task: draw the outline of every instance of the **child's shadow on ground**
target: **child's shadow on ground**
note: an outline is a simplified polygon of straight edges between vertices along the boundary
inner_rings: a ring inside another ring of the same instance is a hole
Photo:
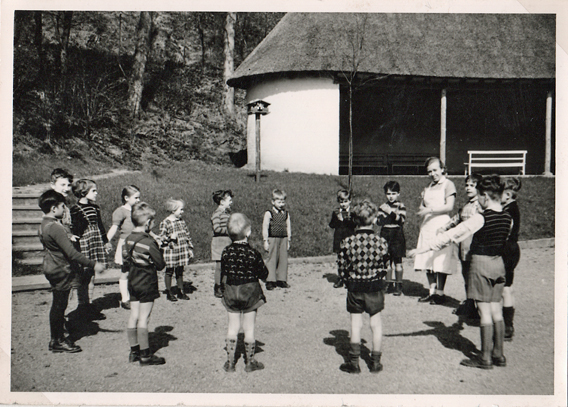
[[[349,332],[345,330],[333,330],[329,332],[333,337],[324,338],[323,340],[324,344],[331,346],[335,348],[336,353],[343,357],[345,363],[349,362],[349,352],[351,348],[350,343]],[[362,338],[361,345],[361,358],[367,365],[370,368],[372,364],[371,354],[371,350],[365,345],[366,341]]]
[[[110,332],[112,333],[121,332],[121,330],[112,330],[100,328],[99,325],[83,313],[77,310],[74,310],[67,314],[67,320],[65,323],[65,328],[69,335],[70,340],[74,342],[84,337],[96,335],[99,332]]]
[[[184,281],[183,285],[185,294],[190,294],[196,291],[197,291],[197,289],[193,284],[193,283],[188,281]],[[172,293],[173,295],[177,295],[179,293],[179,289],[177,285],[172,287]],[[163,290],[162,293],[166,295],[166,290]]]
[[[121,294],[118,292],[114,293],[108,293],[101,297],[94,299],[91,303],[99,310],[104,310],[114,308],[119,308],[122,297],[121,299]]]
[[[245,353],[244,333],[239,333],[238,336],[237,340],[237,344],[235,354],[235,365],[242,356],[244,361]],[[265,345],[266,344],[257,340],[255,342],[255,354],[256,354],[260,353],[265,351],[260,347]]]
[[[444,347],[462,352],[467,358],[473,358],[480,353],[479,352],[474,343],[459,334],[460,328],[457,323],[447,327],[443,322],[437,321],[424,321],[425,324],[433,329],[407,333],[393,334],[386,334],[385,337],[405,337],[424,336],[431,335],[435,336]]]
[[[169,342],[172,340],[176,340],[178,338],[168,333],[173,330],[173,326],[160,326],[155,328],[154,332],[149,332],[149,341],[151,352],[154,353],[160,349],[169,346]]]
[[[332,283],[333,284],[339,280],[339,276],[337,274],[331,273],[327,273],[325,274],[321,277],[327,279],[328,283]]]
[[[422,297],[428,295],[428,290],[424,288],[423,284],[417,283],[412,281],[404,280],[403,285],[403,295],[410,297]],[[445,296],[446,299],[444,303],[439,305],[446,307],[456,309],[460,304],[460,302],[454,298],[449,296]]]

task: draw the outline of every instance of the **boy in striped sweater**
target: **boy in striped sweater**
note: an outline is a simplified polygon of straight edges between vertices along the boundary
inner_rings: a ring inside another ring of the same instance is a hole
[[[165,359],[151,354],[149,346],[148,323],[155,299],[159,298],[157,270],[163,269],[166,265],[158,244],[149,234],[154,224],[155,211],[146,202],[139,202],[132,207],[131,220],[135,227],[130,235],[126,238],[122,248],[124,266],[128,265],[128,289],[130,297],[131,312],[127,327],[127,335],[131,350],[129,358],[129,362],[139,361],[140,365],[158,365],[165,364]]]
[[[384,296],[382,288],[388,262],[388,245],[385,239],[374,233],[372,226],[376,219],[378,209],[376,205],[368,200],[364,200],[353,207],[353,218],[358,226],[354,235],[345,238],[341,244],[338,256],[338,269],[340,276],[348,291],[347,298],[347,309],[351,317],[351,326],[350,349],[348,361],[340,366],[340,370],[350,373],[360,373],[359,360],[361,352],[361,330],[363,322],[362,315],[366,311],[370,316],[370,324],[373,336],[372,343],[372,364],[370,370],[373,374],[382,371],[381,357],[382,325],[380,312],[384,309]]]
[[[452,242],[459,243],[469,236],[473,235],[470,248],[471,262],[468,277],[468,288],[467,297],[475,301],[480,314],[481,357],[474,359],[464,359],[460,364],[464,366],[485,369],[492,369],[494,365],[502,367],[506,366],[506,359],[503,353],[505,327],[501,302],[506,279],[505,265],[503,259],[503,250],[512,225],[512,219],[510,214],[503,210],[501,202],[504,185],[498,175],[490,175],[483,178],[477,185],[479,204],[483,210],[482,214],[478,213],[446,232],[437,235],[436,240],[426,247],[420,247],[409,252],[410,256],[432,250],[438,250]]]

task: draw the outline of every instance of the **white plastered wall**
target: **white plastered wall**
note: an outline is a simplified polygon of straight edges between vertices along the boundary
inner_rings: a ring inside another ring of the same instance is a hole
[[[339,84],[334,84],[332,78],[322,78],[307,77],[292,79],[273,79],[255,85],[247,90],[247,101],[261,99],[269,103],[269,114],[261,116],[261,169],[266,170],[300,172],[337,175],[339,156]],[[247,126],[248,168],[255,168],[256,158],[255,115],[249,115]]]

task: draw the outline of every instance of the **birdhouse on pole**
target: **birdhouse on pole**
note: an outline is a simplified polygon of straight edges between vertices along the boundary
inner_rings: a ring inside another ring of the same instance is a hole
[[[256,149],[256,166],[255,181],[259,183],[260,177],[261,164],[260,153],[260,119],[261,115],[265,115],[269,113],[268,106],[271,104],[259,99],[255,100],[251,101],[247,104],[247,114],[251,115],[254,114],[255,116],[255,127]]]

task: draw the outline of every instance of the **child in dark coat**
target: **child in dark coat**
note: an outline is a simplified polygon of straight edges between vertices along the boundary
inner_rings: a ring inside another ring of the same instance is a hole
[[[334,229],[333,244],[333,253],[339,253],[340,249],[340,245],[343,239],[354,234],[354,231],[356,226],[353,220],[351,212],[351,194],[346,190],[341,190],[337,192],[337,200],[339,207],[332,212],[331,219],[329,226],[330,228]],[[340,278],[334,283],[334,288],[338,288],[343,286],[343,283]]]

